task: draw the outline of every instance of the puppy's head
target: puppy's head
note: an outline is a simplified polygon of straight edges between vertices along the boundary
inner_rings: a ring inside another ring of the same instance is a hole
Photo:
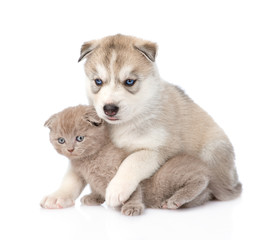
[[[84,43],[81,49],[81,54],[79,61],[86,57],[85,70],[87,78],[87,92],[90,102],[94,105],[98,115],[109,123],[113,124],[125,122],[132,120],[136,117],[141,116],[145,111],[146,106],[149,105],[157,90],[159,77],[157,69],[155,65],[155,59],[157,51],[157,44],[133,37],[121,35],[116,35]]]

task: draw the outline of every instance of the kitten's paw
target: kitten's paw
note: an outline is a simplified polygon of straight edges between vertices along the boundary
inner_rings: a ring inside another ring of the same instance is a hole
[[[81,198],[81,200],[80,200],[83,205],[91,206],[95,206],[103,204],[105,200],[98,195],[92,194],[88,194],[90,195],[86,195]]]
[[[140,203],[126,203],[126,204],[122,206],[121,211],[121,213],[127,216],[136,216],[141,215],[144,210],[144,204]]]
[[[181,204],[177,202],[172,199],[169,199],[165,201],[161,204],[161,208],[166,209],[173,209],[171,210],[177,209],[182,206],[181,205]]]
[[[73,199],[66,197],[46,196],[48,197],[43,198],[41,202],[40,201],[40,205],[42,208],[51,209],[60,209],[70,207],[74,205],[75,204]]]
[[[106,190],[106,204],[111,207],[117,207],[121,205],[128,200],[131,195],[135,190],[137,186],[138,185],[132,185],[128,182],[123,181],[121,182],[111,181],[108,186]]]

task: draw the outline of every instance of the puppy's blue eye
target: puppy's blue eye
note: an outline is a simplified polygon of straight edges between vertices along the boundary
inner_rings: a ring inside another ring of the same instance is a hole
[[[136,80],[130,79],[128,79],[123,83],[127,86],[133,86],[135,84]]]
[[[58,141],[60,144],[64,144],[65,143],[65,139],[61,137],[59,139],[58,137]]]
[[[81,142],[84,140],[84,136],[77,136],[76,139],[76,141]]]
[[[100,79],[95,79],[95,83],[97,86],[101,86],[103,83],[104,82]]]

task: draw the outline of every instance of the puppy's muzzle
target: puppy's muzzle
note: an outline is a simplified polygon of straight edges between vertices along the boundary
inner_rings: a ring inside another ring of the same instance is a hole
[[[113,104],[108,104],[104,106],[103,109],[105,114],[110,117],[114,116],[118,113],[119,109],[119,107]]]

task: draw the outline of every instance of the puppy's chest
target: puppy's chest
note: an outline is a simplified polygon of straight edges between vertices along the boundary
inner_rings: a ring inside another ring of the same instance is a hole
[[[110,130],[112,140],[116,145],[117,147],[126,149],[129,151],[133,151],[137,149],[144,149],[142,148],[151,149],[156,149],[160,147],[165,144],[168,134],[164,127],[146,126],[148,125],[142,126],[130,127],[126,126],[118,128],[119,127],[113,128]]]

